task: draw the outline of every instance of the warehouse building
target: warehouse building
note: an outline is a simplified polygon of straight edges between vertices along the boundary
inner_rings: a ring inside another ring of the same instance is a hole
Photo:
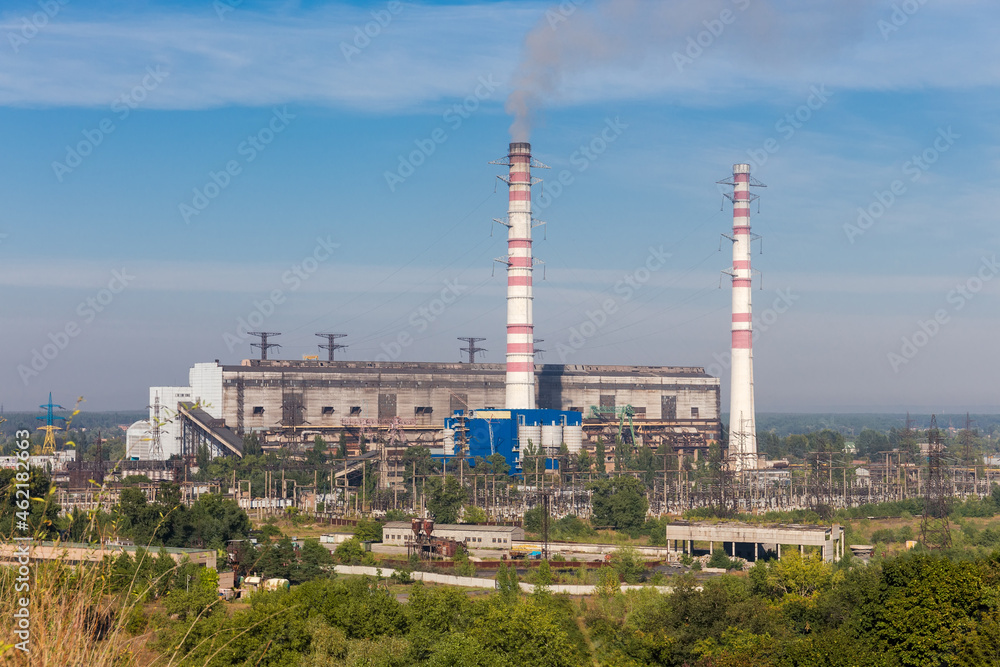
[[[438,538],[455,540],[472,548],[486,548],[509,549],[515,540],[521,541],[525,539],[524,529],[516,526],[503,526],[436,524],[433,527],[433,536]],[[413,540],[414,536],[410,521],[387,522],[383,527],[383,544],[394,546],[406,546],[407,540]]]

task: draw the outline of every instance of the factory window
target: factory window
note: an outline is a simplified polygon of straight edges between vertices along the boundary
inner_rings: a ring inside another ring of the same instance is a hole
[[[571,406],[567,409],[570,411],[579,412],[583,412],[583,411],[582,407],[576,406]]]
[[[334,408],[331,406],[324,406],[322,409],[322,414],[325,415],[332,415],[334,412]]]
[[[262,406],[254,406],[253,409],[253,414],[256,415],[262,415],[264,412],[264,407]]]
[[[431,415],[433,411],[433,408],[429,406],[415,406],[414,411],[415,415]]]
[[[359,406],[352,406],[350,409],[350,415],[355,416],[360,415],[362,410],[363,409]]]
[[[695,419],[699,417],[699,408],[697,407],[692,407],[691,410],[691,416],[694,420]]]

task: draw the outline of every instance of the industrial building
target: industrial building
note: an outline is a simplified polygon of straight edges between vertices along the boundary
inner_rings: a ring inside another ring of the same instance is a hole
[[[246,360],[240,365],[222,365],[217,362],[196,364],[190,371],[190,387],[151,387],[150,421],[154,423],[153,409],[160,410],[159,449],[162,458],[195,452],[199,442],[206,442],[219,453],[237,453],[241,434],[259,433],[267,442],[305,446],[318,434],[333,442],[344,432],[353,445],[362,434],[371,441],[376,433],[395,429],[406,442],[444,448],[446,420],[457,410],[504,408],[506,396],[506,366],[501,364],[292,360]],[[582,412],[582,445],[592,444],[599,435],[612,440],[621,422],[615,411],[631,405],[636,435],[655,448],[664,442],[687,452],[698,451],[719,438],[719,381],[699,367],[547,365],[535,366],[536,402],[542,409]]]
[[[524,529],[516,526],[502,526],[433,524],[433,536],[445,539],[451,539],[475,548],[485,548],[508,549],[512,546],[513,541],[523,541],[525,537]],[[386,523],[383,527],[383,544],[394,546],[405,546],[407,541],[414,539],[411,521],[396,521]]]
[[[277,360],[266,358],[273,332],[259,332],[261,357],[235,366],[207,363],[196,364],[189,373],[190,386],[150,388],[150,419],[129,429],[129,458],[165,459],[173,455],[191,456],[204,444],[214,453],[242,455],[244,434],[259,433],[265,444],[303,446],[319,434],[330,441],[345,434],[350,443],[378,441],[385,461],[413,443],[428,446],[437,457],[504,455],[515,472],[520,471],[520,456],[531,443],[551,457],[565,444],[573,454],[603,438],[610,444],[665,446],[680,454],[696,455],[721,436],[719,380],[698,367],[562,365],[536,364],[534,343],[532,229],[541,224],[532,217],[532,186],[541,181],[532,175],[532,168],[547,168],[532,158],[528,142],[513,142],[506,156],[492,163],[509,167],[502,179],[509,187],[507,217],[496,221],[508,228],[507,255],[497,260],[507,267],[506,355],[504,364],[473,364],[477,338],[469,338],[470,363],[334,361],[335,340],[344,334],[315,334],[328,340],[329,359]],[[750,176],[740,173],[733,204],[741,208],[748,203],[742,192]],[[382,465],[381,483],[386,486],[389,465]],[[734,249],[734,270],[745,273]],[[749,251],[747,243],[738,241],[739,254]],[[749,313],[749,295],[745,295],[745,312]]]
[[[771,552],[780,559],[783,545],[797,548],[802,554],[806,547],[818,548],[823,562],[836,562],[845,554],[844,531],[840,525],[822,526],[793,524],[773,525],[757,525],[734,522],[719,523],[676,521],[667,524],[665,538],[670,549],[691,555],[695,549],[695,542],[701,542],[711,554],[718,545],[727,555],[739,557],[749,561],[755,561],[764,556],[765,552]]]

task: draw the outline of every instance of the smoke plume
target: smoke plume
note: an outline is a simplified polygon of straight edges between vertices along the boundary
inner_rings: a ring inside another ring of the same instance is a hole
[[[822,0],[806,3],[792,0],[582,0],[567,0],[549,9],[525,39],[522,59],[513,77],[513,89],[506,102],[506,110],[514,116],[510,129],[512,141],[528,141],[534,118],[542,107],[572,92],[573,86],[598,71],[633,70],[653,60],[661,62],[664,77],[697,75],[676,67],[676,53],[685,56],[690,40],[702,39],[702,50],[713,58],[726,57],[742,68],[793,68],[831,55],[860,38],[865,0]]]

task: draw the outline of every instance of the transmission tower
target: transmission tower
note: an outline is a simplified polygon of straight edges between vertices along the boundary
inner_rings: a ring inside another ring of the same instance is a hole
[[[973,421],[967,412],[965,427],[961,434],[962,454],[962,461],[965,466],[973,466],[975,463],[975,458],[973,446],[976,434],[972,428]]]
[[[472,364],[475,363],[475,355],[478,353],[488,351],[484,348],[476,347],[476,343],[486,340],[485,338],[467,337],[461,337],[457,339],[466,342],[468,347],[461,348],[461,351],[468,353],[468,363]]]
[[[147,455],[150,460],[162,460],[161,431],[160,404],[159,395],[156,394],[153,405],[148,407],[153,408],[153,415],[152,426]]]
[[[344,349],[349,346],[336,343],[336,339],[346,337],[347,334],[339,333],[315,333],[316,336],[327,339],[329,343],[319,345],[320,349],[328,350],[328,361],[333,362],[335,359],[335,350],[340,349]]]
[[[936,416],[932,414],[928,436],[928,473],[925,491],[924,508],[921,525],[921,535],[924,546],[929,549],[938,549],[951,547],[950,527],[948,517],[948,493],[942,468],[942,454],[943,447],[937,425]]]
[[[539,343],[544,342],[544,339],[539,339],[535,338],[537,339],[533,339],[533,350],[537,359],[542,359],[546,350],[538,348],[537,345]]]
[[[962,447],[962,463],[965,468],[963,475],[966,485],[967,490],[971,468],[973,485],[971,490],[976,491],[978,486],[978,479],[976,467],[978,461],[974,449],[974,444],[977,433],[972,428],[973,421],[967,412],[965,427],[960,436],[960,440]]]
[[[913,428],[914,420],[910,418],[910,414],[907,410],[905,429],[900,433],[900,450],[912,457],[916,446],[916,434]]]
[[[36,417],[39,420],[45,420],[46,425],[38,427],[38,430],[45,430],[45,435],[43,445],[41,451],[41,455],[54,455],[56,446],[55,431],[62,430],[62,427],[55,425],[55,420],[67,420],[63,417],[53,415],[53,408],[66,409],[59,405],[52,404],[52,395],[50,391],[48,404],[38,406],[47,410],[46,416]]]
[[[248,332],[248,335],[260,337],[261,341],[260,343],[252,343],[251,348],[259,348],[261,351],[261,360],[268,360],[268,349],[272,348],[276,348],[280,349],[280,344],[268,343],[268,338],[271,336],[277,336],[281,333],[271,332]]]

